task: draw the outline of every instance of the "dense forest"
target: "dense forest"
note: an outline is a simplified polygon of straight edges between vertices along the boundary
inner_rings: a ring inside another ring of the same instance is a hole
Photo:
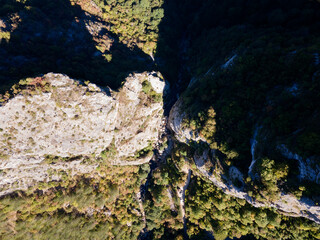
[[[96,174],[71,177],[68,172],[60,171],[61,181],[40,182],[26,191],[18,191],[0,198],[0,239],[240,239],[320,239],[320,226],[316,222],[268,207],[256,208],[244,200],[226,194],[199,171],[192,156],[208,151],[215,157],[207,163],[213,176],[219,167],[222,172],[221,182],[228,182],[230,169],[236,167],[243,175],[243,181],[232,180],[233,184],[249,194],[254,200],[275,202],[284,194],[290,194],[299,199],[308,199],[316,205],[320,203],[318,176],[301,175],[299,162],[293,157],[288,157],[284,152],[294,153],[301,159],[307,159],[316,172],[320,163],[320,53],[320,2],[313,0],[200,0],[195,1],[161,0],[0,0],[0,91],[3,102],[16,94],[13,85],[26,78],[49,72],[58,72],[117,90],[130,72],[158,70],[169,83],[171,92],[163,99],[167,116],[173,104],[179,98],[183,102],[184,126],[198,133],[202,141],[179,142],[169,128],[159,148],[172,150],[160,161],[154,160],[139,166],[113,166],[107,160],[113,149],[107,149],[98,157],[91,156],[88,160],[99,164]],[[52,164],[69,160],[52,156],[45,159]],[[152,153],[151,147],[138,154],[143,155]],[[144,85],[143,92],[150,93],[150,86]],[[183,187],[185,192],[183,206],[181,200]]]
[[[319,49],[319,18],[318,3],[302,1],[261,1],[253,5],[248,1],[246,7],[238,6],[228,10],[229,3],[215,11],[216,14],[224,12],[226,17],[198,33],[200,37],[196,38],[190,51],[190,67],[191,75],[205,75],[191,88],[186,91],[184,100],[191,117],[190,124],[195,125],[206,138],[213,148],[217,148],[225,155],[224,160],[228,165],[234,165],[243,170],[248,169],[251,159],[250,139],[252,139],[254,129],[258,129],[258,140],[265,142],[257,150],[261,163],[257,164],[257,168],[269,165],[273,179],[266,181],[262,179],[257,182],[259,189],[264,188],[264,195],[272,195],[271,186],[282,178],[287,177],[288,182],[282,186],[286,191],[297,192],[302,189],[306,189],[304,193],[316,197],[318,187],[307,188],[310,183],[308,179],[299,183],[296,178],[296,163],[291,160],[287,160],[280,154],[279,145],[284,144],[293,151],[304,157],[319,156],[320,130],[318,109],[319,95],[319,63],[318,59]],[[215,121],[215,129],[206,127],[210,118]],[[196,18],[203,26],[208,20],[201,23],[201,18]],[[215,114],[210,114],[210,107],[214,109]],[[222,65],[229,60],[230,66]],[[208,49],[212,49],[212,54],[207,54]],[[280,168],[283,173],[275,174]],[[243,16],[239,23],[237,16]],[[261,168],[255,170],[261,173]],[[203,17],[207,18],[204,11]]]

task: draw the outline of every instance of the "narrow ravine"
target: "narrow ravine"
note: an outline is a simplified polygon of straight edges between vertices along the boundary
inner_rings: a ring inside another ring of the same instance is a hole
[[[171,134],[167,127],[167,120],[166,117],[163,123],[163,131],[159,139],[161,139],[165,137],[167,138],[167,146],[163,151],[159,152],[159,148],[161,144],[157,146],[154,150],[154,154],[152,159],[149,163],[150,167],[150,170],[146,179],[145,183],[140,186],[140,190],[138,194],[137,193],[137,197],[139,204],[140,210],[142,213],[145,226],[140,233],[138,239],[142,240],[143,239],[149,239],[152,233],[151,232],[148,228],[146,217],[143,205],[150,182],[152,179],[153,171],[159,167],[161,163],[164,163],[167,157],[171,152],[173,147],[173,141],[170,134]],[[172,207],[171,205],[171,209],[174,210],[174,203]]]
[[[141,195],[141,191],[139,191],[136,195],[138,203],[139,203],[139,206],[143,221],[144,221],[145,229],[147,225],[145,213],[142,201]]]
[[[184,229],[183,228],[184,235],[184,239],[188,239],[187,228],[186,221],[185,204],[185,192],[189,185],[191,178],[191,173],[192,173],[191,169],[189,169],[187,179],[183,187],[178,187],[177,192],[177,194],[180,200],[180,209],[183,221]]]
[[[170,207],[171,211],[176,212],[176,210],[173,198],[173,193],[170,187],[168,187],[167,190],[168,197],[170,201]]]
[[[252,178],[250,179],[254,179],[254,175],[252,173],[254,165],[256,161],[255,155],[257,143],[258,143],[257,138],[258,133],[261,127],[256,127],[254,132],[253,137],[251,140],[251,152],[252,160],[248,170],[248,175]]]

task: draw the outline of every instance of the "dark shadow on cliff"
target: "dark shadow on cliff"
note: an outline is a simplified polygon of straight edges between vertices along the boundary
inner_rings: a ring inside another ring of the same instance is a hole
[[[72,78],[87,80],[101,86],[109,86],[114,89],[118,88],[130,72],[151,70],[152,62],[150,57],[137,48],[130,49],[126,46],[118,41],[118,37],[108,31],[109,24],[85,12],[77,5],[72,6],[68,0],[58,0],[54,1],[46,0],[31,0],[26,3],[27,7],[14,1],[6,0],[0,0],[1,9],[0,14],[1,19],[6,19],[6,27],[1,30],[11,29],[11,35],[9,40],[2,39],[0,46],[0,71],[1,93],[7,90],[15,83],[21,79],[51,72],[67,74]],[[17,13],[19,17],[15,19],[11,16],[12,21],[7,17],[7,13]],[[100,52],[97,48],[99,42],[103,44],[103,48],[108,47]]]
[[[177,100],[180,95],[186,88],[191,78],[190,72],[187,66],[187,52],[189,47],[190,35],[187,30],[189,25],[197,11],[198,7],[202,5],[202,1],[189,1],[165,0],[163,5],[164,13],[164,17],[159,26],[159,35],[155,57],[155,61],[159,70],[170,84],[170,94],[165,100],[164,111],[165,115],[168,115],[173,105]]]
[[[213,107],[215,114],[216,126],[215,133],[210,133],[213,141],[217,142],[227,154],[233,155],[232,164],[240,168],[243,172],[247,172],[252,159],[250,145],[255,125],[264,124],[272,136],[273,141],[270,145],[274,146],[277,140],[284,138],[295,146],[300,140],[306,143],[302,148],[309,150],[304,146],[312,146],[309,155],[319,149],[317,141],[307,137],[315,132],[318,140],[319,128],[315,122],[317,116],[319,97],[317,93],[319,76],[319,48],[317,44],[319,37],[320,17],[319,10],[320,4],[316,1],[296,0],[292,1],[282,0],[245,0],[241,1],[231,0],[222,2],[214,0],[188,1],[168,1],[164,3],[165,16],[159,27],[160,31],[156,57],[156,61],[162,73],[169,81],[174,92],[172,99],[181,94],[187,87],[192,77],[197,77],[198,81],[189,89],[185,101],[184,108],[192,114],[195,120],[199,120],[199,114],[205,119],[209,108]],[[288,94],[288,89],[296,84],[300,87],[300,97]],[[285,137],[300,128],[308,130],[292,139]],[[239,56],[229,68],[220,67],[236,54]],[[206,119],[199,121],[200,126],[204,125]],[[315,123],[311,129],[309,122]]]

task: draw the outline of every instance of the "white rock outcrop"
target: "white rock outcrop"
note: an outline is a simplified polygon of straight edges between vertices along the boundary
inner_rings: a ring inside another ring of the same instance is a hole
[[[255,207],[264,207],[273,208],[278,210],[282,213],[290,216],[297,217],[304,217],[313,221],[320,224],[320,207],[315,205],[311,200],[305,198],[298,200],[294,195],[281,193],[280,199],[273,201],[258,201],[254,198],[250,197],[248,193],[237,187],[229,180],[223,179],[225,180],[220,179],[223,177],[220,172],[216,168],[213,174],[209,172],[206,166],[206,163],[210,162],[210,156],[209,151],[204,151],[202,155],[196,154],[194,156],[194,160],[197,168],[201,174],[209,179],[213,184],[221,189],[224,193],[241,199],[245,199],[247,202]]]
[[[320,184],[320,178],[319,180],[320,174],[320,167],[317,163],[319,162],[319,158],[314,157],[304,158],[300,156],[296,153],[291,152],[284,144],[277,146],[277,149],[280,150],[281,154],[288,159],[293,159],[298,161],[299,165],[299,173],[300,171],[299,178],[301,180],[306,180]]]
[[[55,155],[63,157],[83,155],[100,152],[111,143],[113,136],[106,132],[115,128],[116,114],[116,101],[99,89],[90,91],[88,87],[79,85],[79,82],[73,80],[64,75],[50,74],[46,74],[43,81],[47,81],[50,85],[50,92],[40,92],[34,95],[21,94],[16,96],[0,108],[0,126],[1,130],[0,139],[0,146],[2,155],[6,155],[8,159],[0,162],[0,168],[12,167],[18,163],[24,164],[24,158],[32,159],[33,156]]]
[[[182,108],[183,104],[183,100],[184,99],[180,98],[178,100],[173,106],[170,112],[168,123],[170,128],[174,133],[175,138],[181,142],[198,141],[200,140],[205,141],[199,134],[200,133],[195,130],[191,129],[186,123],[185,125],[185,120],[187,120],[187,114]]]
[[[43,181],[48,180],[48,171],[52,169],[71,170],[73,174],[92,172],[98,165],[93,163],[95,158],[101,158],[101,152],[105,153],[104,160],[117,165],[135,165],[148,162],[152,156],[152,150],[149,155],[144,151],[147,147],[149,151],[157,140],[160,132],[163,128],[163,111],[162,92],[165,87],[165,82],[154,73],[148,73],[134,74],[129,76],[121,89],[117,92],[107,88],[103,89],[91,83],[87,85],[72,79],[65,75],[50,73],[38,78],[28,80],[24,90],[0,106],[0,192],[7,193],[15,189],[24,189],[29,186],[35,181]],[[74,161],[63,162],[52,164],[45,160],[53,156],[64,157],[72,157]],[[89,165],[82,162],[84,157],[93,159]],[[142,88],[149,84],[148,92]],[[19,182],[18,186],[9,188]]]

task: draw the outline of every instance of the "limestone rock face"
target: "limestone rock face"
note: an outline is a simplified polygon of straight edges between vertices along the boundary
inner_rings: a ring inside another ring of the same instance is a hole
[[[6,193],[13,189],[12,184],[20,183],[14,189],[24,189],[34,181],[48,180],[48,170],[53,168],[65,170],[71,170],[74,174],[91,172],[99,165],[94,163],[88,165],[82,162],[84,158],[101,158],[101,152],[106,155],[105,160],[112,164],[126,165],[131,164],[141,164],[151,160],[152,154],[147,154],[146,148],[150,149],[156,141],[162,128],[163,112],[162,92],[166,83],[158,77],[156,73],[146,73],[130,75],[121,89],[117,92],[113,91],[108,88],[103,89],[91,83],[84,84],[65,75],[49,73],[41,77],[26,80],[25,89],[20,91],[17,95],[0,106],[0,170],[2,175],[0,183],[0,196],[2,191]],[[72,161],[52,165],[45,160],[53,156],[64,158],[72,158]]]
[[[205,139],[201,138],[196,130],[193,130],[185,124],[184,123],[184,122],[188,117],[186,113],[183,109],[183,98],[179,98],[178,100],[173,106],[170,112],[168,123],[169,123],[169,126],[174,133],[177,140],[181,142],[195,141],[199,141],[200,140],[205,141]]]
[[[163,128],[163,108],[162,93],[165,87],[165,82],[158,77],[154,77],[155,73],[150,73],[148,74],[136,74],[128,77],[126,82],[119,93],[115,94],[117,105],[117,116],[115,128],[117,130],[113,132],[117,152],[117,157],[114,158],[114,164],[122,164],[129,160],[122,161],[121,158],[132,157],[136,155],[138,151],[146,148],[154,143],[158,139],[159,133]],[[139,161],[146,162],[150,160],[150,156],[145,159],[140,159]],[[156,87],[151,83],[157,79]],[[138,161],[135,158],[133,162]]]
[[[273,201],[258,201],[250,196],[243,188],[239,188],[234,185],[231,180],[226,178],[222,173],[221,168],[220,170],[216,168],[212,174],[208,169],[212,168],[210,159],[211,159],[208,149],[201,154],[195,154],[193,158],[199,172],[201,174],[206,177],[215,185],[221,189],[224,193],[241,199],[245,199],[249,203],[255,207],[265,207],[274,208],[286,215],[297,217],[304,217],[309,219],[319,224],[320,224],[320,207],[315,205],[311,200],[306,198],[298,199],[293,194],[289,194],[281,193],[280,199]],[[235,174],[238,176],[240,172],[233,169],[233,172],[239,172]],[[205,166],[208,164],[210,166]]]
[[[50,91],[33,95],[19,95],[10,100],[9,102],[0,108],[0,127],[2,130],[0,137],[0,142],[2,151],[2,155],[7,155],[9,161],[1,161],[0,166],[4,168],[11,168],[17,164],[17,160],[33,156],[56,155],[63,157],[82,155],[101,152],[105,146],[109,145],[112,139],[112,135],[105,133],[115,128],[116,112],[116,101],[110,96],[99,89],[95,89],[79,85],[79,83],[63,75],[51,74],[47,74],[44,78],[50,85]],[[23,164],[24,160],[20,162]]]

